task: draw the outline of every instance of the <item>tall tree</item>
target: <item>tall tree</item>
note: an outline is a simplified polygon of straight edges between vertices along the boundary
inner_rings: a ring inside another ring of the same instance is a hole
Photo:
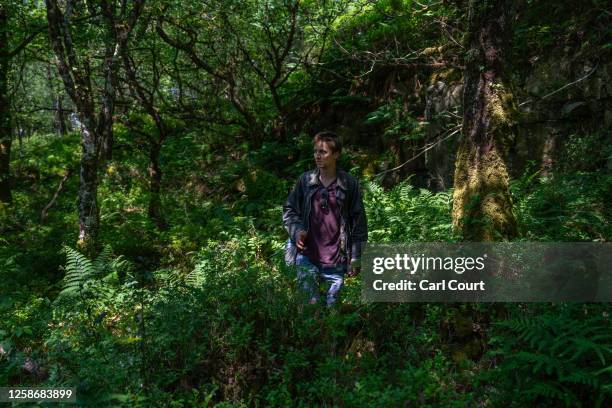
[[[0,4],[0,202],[8,203],[12,202],[12,186],[10,174],[10,162],[13,130],[12,125],[12,118],[10,106],[9,89],[9,76],[12,59],[26,48],[45,27],[30,27],[27,33],[15,45],[12,37],[14,36],[15,27],[11,27],[11,11],[19,12],[21,10],[15,10],[10,8],[8,3],[2,2]]]
[[[477,241],[492,241],[511,238],[517,235],[516,221],[512,209],[512,201],[508,186],[508,174],[505,156],[508,142],[513,136],[516,107],[508,74],[508,57],[511,41],[515,2],[511,0],[491,0],[481,1],[471,0],[469,6],[463,101],[463,135],[458,149],[454,182],[453,209],[453,224],[464,240]]]
[[[8,35],[8,14],[4,5],[0,5],[0,202],[10,203],[12,199],[10,173],[10,157],[12,140],[11,117],[8,98],[8,74],[9,68]]]
[[[168,56],[163,53],[171,47],[161,41],[151,26],[151,19],[145,18],[138,32],[142,33],[138,40],[138,49],[123,47],[121,54],[126,80],[131,96],[137,103],[138,108],[144,110],[154,123],[155,131],[144,131],[136,128],[134,123],[129,123],[130,127],[146,139],[148,146],[149,168],[149,192],[148,215],[150,219],[154,221],[159,229],[166,226],[161,207],[161,187],[163,173],[160,163],[160,157],[162,146],[171,133],[171,130],[164,115],[162,106],[165,99],[163,95],[163,80],[168,77],[165,72],[167,68],[164,62],[169,60]]]
[[[50,42],[57,59],[57,67],[67,92],[74,104],[79,118],[82,150],[80,164],[80,183],[78,197],[78,212],[79,226],[78,245],[83,249],[88,250],[94,247],[99,225],[99,209],[97,199],[98,176],[97,176],[100,153],[103,148],[105,158],[109,158],[112,147],[112,127],[115,102],[117,91],[117,66],[122,47],[126,45],[132,30],[142,10],[144,0],[132,0],[132,9],[128,9],[127,1],[101,0],[98,4],[92,3],[83,4],[74,0],[66,0],[64,10],[60,7],[57,0],[46,0]],[[95,57],[102,60],[96,76],[92,63]],[[96,20],[100,17],[104,28],[100,34],[97,30]],[[75,25],[75,14],[87,25],[84,27]],[[102,50],[101,55],[95,55],[98,49]],[[81,41],[75,44],[75,38]]]

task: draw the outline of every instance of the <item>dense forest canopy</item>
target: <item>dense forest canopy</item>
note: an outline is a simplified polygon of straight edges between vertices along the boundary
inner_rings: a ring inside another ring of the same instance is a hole
[[[323,129],[338,133],[345,147],[338,164],[361,181],[371,243],[486,241],[607,242],[611,241],[612,159],[612,9],[606,0],[573,1],[259,0],[244,1],[124,0],[0,0],[0,311],[0,386],[74,387],[82,405],[171,406],[515,406],[604,405],[612,400],[612,337],[608,303],[509,304],[449,303],[383,304],[362,301],[360,277],[346,279],[341,301],[334,309],[302,308],[296,298],[295,270],[283,263],[283,246],[288,236],[281,222],[282,205],[300,173],[313,168],[312,136]]]

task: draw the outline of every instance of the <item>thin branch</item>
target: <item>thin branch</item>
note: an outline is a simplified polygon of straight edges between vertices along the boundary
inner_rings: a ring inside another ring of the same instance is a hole
[[[417,154],[405,162],[391,169],[385,170],[373,176],[373,177],[377,177],[390,172],[395,171],[401,168],[419,157],[432,148],[448,139],[460,131],[461,127],[459,126],[458,128],[447,136],[441,139],[427,147]]]
[[[169,36],[165,31],[163,27],[164,19],[161,17],[156,25],[156,30],[158,34],[166,43],[175,48],[184,51],[194,64],[207,72],[211,75],[225,81],[229,81],[228,76],[222,74],[216,70],[209,64],[197,55],[194,49],[193,42],[185,43]]]
[[[27,37],[12,51],[10,51],[7,55],[8,58],[11,58],[15,56],[19,53],[37,37],[41,32],[45,31],[48,27],[46,24],[45,26],[39,27],[38,27]]]
[[[56,202],[60,194],[64,188],[66,182],[73,173],[72,169],[68,169],[65,173],[56,190],[52,198],[48,204],[44,208],[41,213],[41,223],[44,224],[48,216],[48,212],[53,206]]]
[[[32,109],[26,110],[20,109],[16,109],[15,112],[21,114],[32,114],[37,112],[46,111],[51,111],[55,112],[60,111],[63,113],[72,113],[74,109],[59,109],[51,107],[52,108],[46,107],[35,107]]]
[[[577,83],[582,81],[588,77],[596,71],[598,67],[597,63],[594,68],[584,76],[575,81],[572,82],[567,84],[548,94],[540,98],[540,100],[546,99],[547,98],[557,93],[570,86],[577,84]],[[524,105],[533,101],[533,99],[530,99],[526,101],[519,104],[518,107],[520,107]]]

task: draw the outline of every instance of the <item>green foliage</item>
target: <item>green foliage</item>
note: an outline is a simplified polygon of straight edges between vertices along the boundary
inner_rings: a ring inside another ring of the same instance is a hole
[[[282,242],[254,229],[245,234],[243,229],[236,229],[220,241],[211,240],[195,255],[193,272],[185,274],[175,269],[160,269],[150,272],[131,271],[123,258],[113,257],[107,247],[94,261],[67,247],[64,290],[82,295],[70,297],[63,291],[54,304],[54,316],[44,337],[48,354],[45,360],[51,371],[50,384],[76,385],[82,403],[106,404],[110,401],[137,406],[164,406],[171,401],[180,401],[184,404],[211,404],[231,401],[235,404],[283,406],[296,397],[303,406],[326,404],[389,406],[407,401],[432,403],[469,400],[469,394],[459,395],[449,388],[456,380],[450,360],[436,349],[435,339],[438,324],[434,318],[406,334],[405,327],[422,313],[418,308],[361,304],[357,282],[350,282],[345,295],[346,306],[328,311],[300,307],[294,285],[295,271],[285,266],[282,257]],[[416,357],[424,354],[428,356],[417,366],[413,362]],[[129,268],[125,274],[118,272],[123,266]]]
[[[425,242],[448,241],[454,240],[450,215],[452,194],[448,191],[434,194],[424,189],[416,189],[407,182],[400,183],[386,193],[381,186],[371,182],[366,185],[365,202],[369,227],[369,239],[373,242]]]
[[[515,29],[515,37],[513,42],[515,50],[516,60],[521,60],[520,57],[545,54],[551,50],[558,51],[565,46],[579,44],[583,50],[590,54],[598,54],[603,51],[597,47],[606,37],[606,26],[610,16],[603,6],[602,0],[591,0],[584,3],[580,9],[576,9],[574,2],[558,2],[553,4],[537,1],[529,1],[524,4],[523,15],[519,20]],[[610,52],[604,48],[603,53]]]
[[[411,140],[422,140],[425,136],[425,128],[426,122],[419,121],[406,112],[401,99],[396,99],[389,103],[382,105],[366,116],[365,123],[371,125],[378,125],[383,127],[383,138],[405,142]]]
[[[83,293],[85,285],[93,278],[96,271],[93,266],[93,262],[76,250],[68,247],[67,246],[64,250],[66,254],[67,261],[65,269],[64,285],[59,297],[71,295],[75,294],[79,295]]]
[[[602,130],[598,132],[586,134],[573,134],[568,137],[561,152],[559,160],[560,164],[558,167],[566,172],[573,171],[586,171],[591,172],[608,167],[608,162],[612,163],[612,133],[607,130]]]
[[[338,28],[339,34],[348,41],[344,44],[349,49],[356,47],[368,47],[378,43],[386,43],[395,40],[402,42],[407,42],[414,40],[417,21],[411,11],[411,1],[384,0],[379,2],[369,3],[365,2],[354,6],[353,11],[358,11],[354,13],[349,12],[339,20]]]
[[[63,251],[66,255],[65,275],[63,281],[62,289],[57,298],[58,302],[66,301],[66,298],[77,297],[83,300],[95,297],[101,297],[106,301],[113,295],[108,292],[108,286],[104,285],[99,285],[99,280],[112,281],[117,281],[131,272],[132,265],[121,256],[117,258],[112,258],[112,248],[107,244],[95,259],[91,260],[73,248],[65,247]]]
[[[74,228],[76,217],[74,204],[78,183],[78,174],[76,170],[78,161],[78,136],[72,133],[65,136],[50,134],[37,134],[31,137],[24,143],[22,148],[16,151],[11,165],[14,170],[16,180],[20,180],[14,188],[14,204],[10,206],[0,206],[0,235],[5,241],[0,244],[5,246],[10,253],[16,255],[15,260],[21,275],[55,279],[59,277],[58,268],[64,260],[60,253],[63,243],[71,241],[74,236]],[[45,222],[41,222],[41,210],[47,205],[57,189],[67,170],[73,170],[72,175],[65,182],[63,191],[58,197],[54,205],[48,212],[48,216]],[[25,246],[29,251],[22,251]]]
[[[566,304],[562,305],[543,307],[539,306],[520,309],[516,309],[510,319],[496,323],[491,343],[493,347],[491,354],[501,361],[492,374],[500,382],[503,393],[500,401],[511,394],[515,405],[575,406],[584,404],[586,406],[601,406],[612,397],[612,389],[610,385],[612,378],[612,330],[607,307],[598,305],[586,305]],[[515,389],[521,389],[520,395],[516,395]]]
[[[366,1],[300,2],[296,30],[291,34],[292,1],[150,1],[128,47],[138,78],[169,129],[158,159],[163,172],[161,206],[167,225],[160,227],[148,217],[150,146],[160,133],[143,106],[137,105],[122,82],[114,116],[115,155],[99,172],[98,194],[102,220],[99,242],[108,244],[93,260],[74,250],[80,142],[77,132],[62,137],[46,133],[52,126],[50,103],[57,95],[67,102],[54,69],[47,73],[48,45],[43,33],[33,48],[13,62],[11,77],[15,130],[25,130],[23,144],[13,143],[14,205],[0,205],[0,383],[13,386],[75,386],[83,406],[350,406],[507,406],[605,405],[610,399],[610,325],[607,305],[368,304],[361,299],[361,278],[347,279],[339,305],[329,310],[301,304],[294,270],[281,260],[286,233],[281,224],[281,206],[298,174],[312,167],[311,133],[322,128],[337,129],[349,142],[340,164],[355,174],[377,172],[361,169],[383,154],[381,146],[423,143],[430,124],[419,120],[425,89],[432,79],[456,80],[461,70],[437,72],[438,64],[461,67],[462,17],[454,2]],[[545,179],[533,168],[511,184],[523,240],[610,241],[610,133],[574,131],[560,151],[561,166]],[[435,194],[412,186],[409,179],[387,189],[372,180],[363,185],[371,242],[455,242],[451,224],[452,190]],[[515,54],[523,65],[557,44],[565,46],[584,38],[584,50],[604,62],[610,47],[603,30],[610,19],[602,1],[594,1],[575,14],[573,5],[530,1],[517,22]],[[72,24],[78,60],[91,67],[93,88],[105,83],[100,68],[106,29],[86,8],[90,3],[76,2]],[[12,19],[11,47],[28,34],[29,20],[45,23],[43,3],[13,1],[10,8],[24,7],[24,21]],[[184,49],[176,49],[159,38],[156,28],[162,17],[165,32],[194,50],[209,70],[198,67]],[[73,171],[44,223],[39,217],[67,170]],[[23,368],[25,361],[36,361],[48,376],[29,375]]]
[[[612,195],[612,176],[606,171],[592,172],[576,172],[556,175],[553,179],[540,179],[537,172],[526,171],[522,178],[511,183],[511,189],[515,199],[515,210],[523,238],[540,241],[608,241],[612,235],[612,230],[607,220],[611,216],[607,203]]]
[[[174,224],[166,231],[148,236],[159,244],[162,267],[135,258],[133,266],[107,249],[92,260],[67,247],[63,291],[53,303],[26,297],[6,306],[22,315],[0,328],[13,335],[0,341],[15,352],[2,368],[3,378],[13,380],[27,354],[21,351],[26,345],[47,350],[40,360],[48,369],[51,376],[41,385],[76,386],[82,403],[131,406],[210,405],[321,406],[473,405],[507,401],[517,388],[527,391],[521,399],[525,404],[541,402],[545,395],[560,404],[584,397],[594,402],[607,396],[610,336],[603,332],[608,320],[598,320],[590,308],[587,319],[572,311],[559,319],[553,310],[543,318],[536,316],[524,321],[520,316],[489,330],[492,340],[478,339],[491,352],[484,357],[465,351],[475,335],[470,322],[468,331],[459,328],[462,319],[475,322],[487,329],[490,322],[505,321],[486,305],[474,310],[443,305],[390,305],[362,303],[360,280],[348,280],[340,306],[332,311],[299,306],[294,270],[285,266],[281,256],[285,234],[279,225],[283,181],[273,180],[275,162],[290,149],[270,145],[247,156],[251,167],[269,169],[251,188],[262,196],[257,216],[248,215],[251,198],[241,201],[239,191],[225,189],[233,204],[210,200],[187,206],[188,223],[184,206],[168,208],[168,217]],[[388,190],[371,181],[363,189],[372,242],[453,241],[450,222],[451,192],[433,194],[404,182]],[[126,231],[139,231],[145,216],[128,216],[123,204],[135,205],[142,194],[135,181],[120,176],[138,167],[126,161],[104,183],[109,239],[140,241],[143,248],[149,245],[141,232],[134,238]],[[518,208],[531,209],[523,201],[550,194],[564,184],[563,178],[550,179],[551,186],[526,176],[513,186]],[[601,179],[582,175],[585,185],[575,196],[591,191],[594,199],[606,191],[595,188]],[[247,166],[226,167],[228,181],[249,173]],[[522,218],[529,234],[544,227],[535,219]],[[4,261],[10,271],[20,274],[19,259],[14,257]],[[172,200],[188,200],[189,192],[176,193]],[[169,184],[177,181],[171,172]]]

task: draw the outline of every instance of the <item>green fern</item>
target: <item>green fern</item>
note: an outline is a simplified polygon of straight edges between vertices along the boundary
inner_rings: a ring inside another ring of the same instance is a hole
[[[409,180],[401,183],[387,192],[375,182],[366,183],[365,194],[366,209],[370,231],[369,238],[371,242],[385,243],[394,242],[425,242],[448,241],[453,239],[451,217],[451,194],[447,192],[434,194],[424,189],[417,189],[410,185]]]
[[[609,319],[594,305],[595,313],[576,305],[562,305],[559,310],[548,311],[540,315],[521,315],[497,324],[502,330],[501,335],[492,339],[492,343],[500,346],[495,355],[505,357],[500,367],[502,377],[515,378],[513,388],[520,388],[531,403],[537,402],[542,397],[566,406],[572,406],[585,398],[600,401],[612,397],[611,389],[607,386],[612,380],[612,370],[609,365],[612,358],[612,332]]]
[[[549,400],[556,400],[562,402],[566,406],[579,406],[579,401],[566,388],[554,383],[538,382],[530,389],[525,394],[533,398],[543,397]]]
[[[197,264],[192,272],[189,273],[185,278],[185,283],[190,286],[197,287],[201,286],[204,282],[205,278],[205,271],[206,265],[203,265],[204,261]]]
[[[130,275],[132,272],[132,264],[121,256],[113,258],[111,246],[105,246],[98,256],[93,261],[75,249],[65,246],[63,250],[66,256],[65,274],[62,289],[57,297],[57,303],[77,296],[82,299],[96,297],[104,300],[108,300],[112,297],[113,291],[112,287],[107,284],[113,282],[118,283],[120,275]]]
[[[105,275],[111,272],[112,268],[112,248],[107,244],[93,262],[94,269],[96,276],[100,276]]]
[[[208,253],[209,257],[205,256],[200,259],[193,270],[185,278],[185,283],[190,286],[195,287],[200,287],[206,283],[207,276],[218,273],[216,266],[229,263],[230,259],[221,259],[223,254],[227,256],[225,253],[224,248],[216,248],[213,243],[209,248],[206,249],[206,253]]]
[[[77,295],[82,293],[88,280],[95,274],[95,269],[91,260],[76,250],[67,246],[62,250],[66,255],[66,259],[65,274],[63,282],[63,287],[57,299]]]

